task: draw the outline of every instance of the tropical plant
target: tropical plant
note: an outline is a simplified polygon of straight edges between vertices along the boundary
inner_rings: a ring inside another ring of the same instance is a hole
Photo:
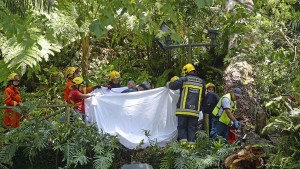
[[[270,134],[275,134],[275,137],[279,137],[279,139],[277,143],[276,151],[270,155],[270,157],[269,161],[267,165],[269,168],[278,167],[278,165],[280,169],[287,168],[299,168],[300,166],[298,162],[296,161],[299,161],[300,153],[300,134],[299,136],[300,130],[300,110],[298,109],[293,109],[290,114],[285,112],[280,114],[280,115],[271,119],[270,118],[270,123],[263,129],[263,133]]]

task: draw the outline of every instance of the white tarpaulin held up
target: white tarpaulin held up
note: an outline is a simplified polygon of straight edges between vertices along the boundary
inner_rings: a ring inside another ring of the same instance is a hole
[[[176,104],[178,100],[179,94],[164,87],[154,89],[145,91],[140,91],[128,93],[119,93],[128,88],[116,88],[109,90],[103,86],[101,89],[96,89],[93,93],[95,96],[85,100],[85,106],[87,117],[87,124],[95,123],[98,128],[103,130],[106,133],[117,136],[122,144],[129,149],[133,149],[140,145],[141,141],[145,143],[140,146],[144,148],[150,145],[149,140],[145,134],[145,130],[150,131],[150,140],[156,142],[159,146],[163,146],[167,143],[175,139],[177,135],[177,118],[175,114]]]

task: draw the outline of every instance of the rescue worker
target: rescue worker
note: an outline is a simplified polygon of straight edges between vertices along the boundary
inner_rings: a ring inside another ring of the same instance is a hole
[[[68,80],[65,86],[64,93],[64,99],[68,104],[68,99],[71,88],[71,87],[73,84],[72,80],[76,77],[79,77],[80,75],[80,68],[72,67],[68,67],[66,70],[65,74],[68,79]],[[84,94],[90,93],[91,92],[97,88],[101,88],[101,85],[95,85],[97,86],[89,87],[82,87],[82,91],[80,91]]]
[[[120,93],[126,93],[133,92],[137,91],[136,83],[132,80],[128,81],[127,85],[128,89],[126,89]]]
[[[195,147],[195,143],[197,128],[198,120],[202,98],[205,96],[205,84],[203,80],[196,75],[195,67],[191,64],[187,64],[182,68],[182,72],[185,76],[179,78],[173,82],[168,82],[166,86],[170,89],[175,90],[180,89],[180,96],[177,105],[176,114],[178,118],[178,124],[177,128],[178,132],[178,140],[181,145],[188,146],[193,148]],[[176,76],[171,79],[176,79]]]
[[[139,86],[138,84],[137,91],[140,91],[149,90],[147,86],[143,83],[142,82]]]
[[[201,109],[203,113],[204,117],[204,125],[202,125],[202,129],[206,130],[208,135],[209,135],[210,132],[212,127],[212,114],[213,110],[217,104],[220,98],[215,92],[216,91],[216,87],[213,83],[210,83],[206,84],[206,90],[207,92],[201,104]],[[207,127],[209,128],[206,128]]]
[[[84,87],[83,82],[83,78],[79,77],[75,77],[72,81],[71,91],[70,92],[68,98],[68,104],[72,105],[73,108],[78,112],[83,114],[82,116],[84,122],[85,120],[85,116],[84,99],[92,96],[94,95],[88,94],[84,94],[82,91],[82,90]]]
[[[22,105],[22,101],[19,90],[17,88],[20,82],[20,77],[19,75],[15,73],[11,73],[8,77],[8,83],[6,88],[4,92],[4,100],[5,106],[18,106]],[[20,125],[20,121],[21,115],[19,112],[9,109],[5,109],[4,112],[4,122],[5,126],[13,128],[18,128]]]
[[[240,124],[233,114],[236,109],[236,102],[242,95],[241,89],[239,88],[233,88],[230,93],[228,93],[223,96],[222,96],[212,113],[212,129],[210,133],[210,137],[214,140],[215,140],[220,136],[222,136],[228,143],[228,135],[229,131],[228,127],[230,124],[236,128],[237,129],[239,128]]]
[[[153,87],[151,87],[151,83],[150,83],[146,81],[145,81],[141,84],[144,84],[146,86],[147,90],[149,90]]]
[[[107,87],[109,89],[113,88],[117,88],[121,87],[120,82],[120,77],[121,79],[120,73],[114,70],[110,72],[109,75],[109,83],[104,86]]]

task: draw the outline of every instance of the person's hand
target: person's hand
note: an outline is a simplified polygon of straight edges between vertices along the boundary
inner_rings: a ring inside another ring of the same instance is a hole
[[[169,83],[171,82],[167,82],[165,87],[169,89]]]
[[[234,123],[234,126],[237,130],[240,126],[240,125],[239,121],[236,120]]]
[[[174,76],[169,80],[172,82],[176,81],[176,80],[180,78],[178,76]]]
[[[103,86],[106,87],[109,89],[113,88],[110,86],[112,85],[107,84]]]
[[[93,90],[100,88],[101,88],[101,85],[95,85],[97,86],[93,86]]]

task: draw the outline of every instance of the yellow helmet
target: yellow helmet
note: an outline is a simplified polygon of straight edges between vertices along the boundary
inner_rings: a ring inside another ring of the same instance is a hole
[[[176,80],[180,78],[178,76],[174,76],[169,80],[172,82],[176,81]]]
[[[7,80],[10,81],[15,79],[15,76],[19,75],[16,73],[12,73],[9,75]]]
[[[186,74],[196,69],[195,68],[192,64],[188,63],[190,64],[186,64],[182,69],[182,74]]]
[[[109,77],[109,81],[112,81],[114,79],[120,78],[120,73],[114,70],[110,72]]]
[[[216,86],[212,83],[207,83],[205,87],[206,87],[206,89],[210,87],[212,87],[216,88]]]
[[[83,82],[83,78],[81,77],[75,77],[72,81],[73,83],[77,85],[81,85]]]
[[[75,67],[68,67],[65,72],[65,76],[68,77],[71,75],[73,75],[75,73],[76,69]]]

